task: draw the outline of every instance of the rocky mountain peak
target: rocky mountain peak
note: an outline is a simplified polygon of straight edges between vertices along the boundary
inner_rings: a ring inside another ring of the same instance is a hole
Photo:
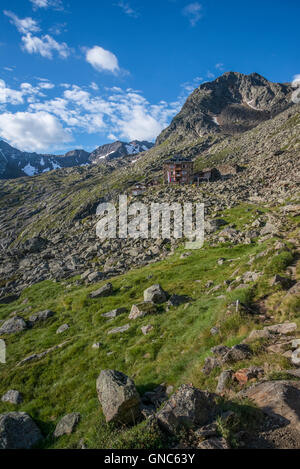
[[[260,123],[273,117],[294,104],[290,101],[293,88],[288,84],[273,83],[257,73],[247,75],[235,72],[226,72],[215,80],[201,85],[189,96],[181,111],[173,120],[168,128],[164,130],[157,140],[157,144],[161,144],[170,137],[175,141],[180,141],[188,137],[193,138],[198,138],[208,134],[235,134],[249,130]]]

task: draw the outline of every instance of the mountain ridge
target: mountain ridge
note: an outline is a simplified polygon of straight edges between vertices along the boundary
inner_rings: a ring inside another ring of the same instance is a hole
[[[28,176],[33,176],[57,169],[94,164],[98,164],[102,162],[135,155],[152,148],[153,144],[145,141],[140,142],[136,140],[128,143],[119,141],[97,147],[93,152],[87,152],[82,149],[78,149],[72,150],[62,155],[40,154],[33,152],[24,152],[13,147],[3,140],[0,140],[0,179],[11,179]],[[111,149],[107,152],[107,148]]]

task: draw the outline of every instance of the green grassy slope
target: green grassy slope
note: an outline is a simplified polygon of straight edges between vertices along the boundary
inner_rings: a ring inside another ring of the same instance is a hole
[[[115,293],[109,298],[91,299],[89,293],[101,286],[103,282],[89,287],[76,285],[76,278],[64,283],[45,282],[35,285],[24,291],[17,302],[0,307],[0,320],[7,319],[11,313],[16,312],[27,319],[35,312],[47,309],[55,311],[56,315],[45,323],[24,332],[5,338],[7,345],[7,365],[1,365],[0,396],[10,389],[16,389],[24,394],[24,402],[15,408],[29,413],[38,423],[46,437],[43,447],[52,448],[75,448],[82,437],[89,448],[158,447],[164,444],[157,432],[145,431],[145,422],[131,429],[116,429],[105,423],[97,397],[95,385],[100,371],[107,368],[120,370],[133,378],[141,395],[162,383],[177,386],[188,381],[203,389],[215,390],[218,369],[207,378],[201,371],[205,357],[209,355],[211,346],[220,344],[233,345],[241,342],[253,328],[260,327],[257,318],[242,308],[236,313],[233,306],[237,299],[244,305],[255,308],[261,300],[268,298],[270,306],[285,295],[280,286],[271,287],[269,281],[275,273],[285,273],[286,267],[292,263],[294,258],[293,244],[286,241],[284,246],[275,257],[274,245],[276,239],[271,238],[262,243],[256,242],[243,245],[220,244],[215,247],[206,245],[203,249],[194,251],[188,258],[181,259],[182,247],[166,260],[111,279]],[[167,292],[191,296],[189,304],[167,310],[163,305],[157,314],[132,321],[128,319],[130,307],[143,299],[143,291],[154,283],[160,283]],[[51,437],[56,424],[62,416],[73,411],[81,413],[81,421],[74,434],[55,440]],[[255,354],[251,361],[236,364],[237,369],[246,365],[270,362],[270,373],[289,367],[288,361],[277,355],[271,356],[263,351],[261,344],[257,344]],[[235,222],[241,227],[250,221],[257,207],[247,206],[228,210],[224,216],[230,223]],[[247,284],[246,288],[234,288],[229,292],[226,281],[236,277],[237,268],[239,277],[248,270],[263,272],[258,281]],[[274,320],[294,319],[300,327],[300,307],[298,299],[285,302],[285,310],[279,309],[274,315]],[[17,366],[20,361],[33,353],[38,353],[68,340],[63,347],[37,361]],[[118,307],[128,307],[128,312],[111,321],[103,318],[102,314]],[[108,330],[130,323],[131,328],[123,334],[107,335]],[[57,336],[56,329],[65,322],[71,326],[65,333]],[[140,328],[148,324],[153,325],[153,331],[145,337]],[[219,290],[209,293],[206,283],[211,280],[214,286],[220,285]],[[0,413],[12,410],[12,405],[0,402]],[[220,330],[219,335],[212,336],[209,331],[216,324]],[[98,350],[91,347],[97,341],[103,345]],[[217,263],[220,257],[226,259],[222,266]],[[249,259],[261,254],[249,266]],[[297,220],[292,221],[296,228]]]

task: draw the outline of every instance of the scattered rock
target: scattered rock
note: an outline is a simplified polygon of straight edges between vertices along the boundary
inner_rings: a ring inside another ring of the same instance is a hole
[[[253,330],[250,334],[247,339],[244,340],[244,343],[251,343],[257,340],[264,339],[268,339],[272,338],[272,335],[270,331],[266,329],[262,329],[264,330]]]
[[[133,320],[135,319],[144,317],[150,314],[154,314],[158,312],[157,311],[155,304],[151,301],[145,301],[143,302],[138,304],[134,304],[131,309],[130,316],[129,314],[129,319]]]
[[[154,329],[152,325],[149,325],[141,327],[141,330],[144,335],[147,335],[148,334]]]
[[[0,414],[0,449],[30,449],[38,443],[42,439],[42,435],[39,429],[29,415],[24,412],[12,412],[4,414]]]
[[[211,438],[209,439],[204,441],[200,443],[197,447],[198,449],[209,450],[223,450],[230,449],[230,448],[227,442],[224,438]]]
[[[171,433],[175,434],[184,428],[189,429],[209,423],[212,419],[216,411],[216,396],[211,393],[197,389],[189,385],[182,385],[178,390],[167,402],[164,406],[156,415],[157,420],[160,426],[165,430]]]
[[[112,329],[107,332],[108,335],[122,333],[127,331],[130,327],[130,326],[131,325],[127,324],[123,326],[122,326]]]
[[[96,342],[98,343],[94,343],[92,346],[93,349],[100,349],[102,345],[100,342]]]
[[[56,314],[52,311],[50,310],[46,310],[44,311],[38,312],[31,315],[29,319],[30,323],[34,324],[41,321],[45,321],[50,318],[54,316]]]
[[[113,370],[103,370],[98,378],[96,386],[99,400],[101,404],[107,422],[114,422],[118,424],[135,424],[138,420],[140,416],[140,399],[133,380],[121,372]]]
[[[244,360],[251,358],[252,354],[252,352],[250,348],[247,344],[240,344],[233,347],[224,355],[222,359],[223,363],[232,363]]]
[[[296,331],[297,329],[297,325],[296,323],[292,323],[286,322],[286,323],[269,326],[265,327],[264,330],[266,330],[274,334],[279,334],[284,335],[291,334],[291,333]]]
[[[27,323],[22,317],[18,316],[15,316],[10,319],[4,322],[0,328],[0,336],[4,334],[12,334],[24,331],[24,330],[28,329],[28,325]]]
[[[113,292],[113,287],[111,283],[109,283],[107,284],[95,291],[90,293],[90,297],[93,298],[98,298],[111,296]]]
[[[33,354],[27,357],[17,364],[17,366],[21,366],[27,363],[38,360],[43,358],[54,351],[55,351],[63,347],[68,343],[71,342],[68,340],[60,344],[50,348],[40,353]]]
[[[71,327],[67,324],[64,324],[58,328],[56,332],[56,334],[61,334],[68,330]]]
[[[264,370],[261,368],[255,367],[252,367],[248,368],[239,370],[235,373],[234,374],[234,379],[242,386],[246,384],[251,380],[253,379],[262,378],[264,375]]]
[[[281,288],[287,289],[291,287],[291,281],[289,278],[283,277],[278,274],[277,274],[271,279],[270,284],[272,286],[280,285],[283,287]]]
[[[212,329],[211,327],[210,334],[213,336],[218,335],[220,333],[220,329],[217,327],[213,327]]]
[[[80,420],[80,413],[72,413],[63,417],[58,423],[55,429],[54,434],[55,439],[64,435],[68,435],[72,434],[75,428],[78,424]]]
[[[22,394],[18,391],[14,390],[10,390],[1,397],[2,402],[7,402],[13,404],[20,404],[23,400]]]
[[[144,291],[144,302],[152,302],[156,304],[160,304],[165,302],[168,300],[168,296],[169,296],[162,288],[159,284],[157,284],[150,287]]]
[[[300,366],[300,347],[294,351],[291,356],[291,360],[292,364],[296,366]]]
[[[118,308],[116,309],[106,313],[102,314],[103,317],[108,318],[116,318],[118,316],[127,312],[127,309],[125,308]]]
[[[204,365],[202,369],[202,372],[207,375],[208,375],[216,368],[221,366],[221,360],[214,357],[207,357],[205,360]]]
[[[216,393],[221,395],[225,394],[226,391],[232,381],[233,370],[224,370],[220,375],[218,379],[218,384],[216,389]]]

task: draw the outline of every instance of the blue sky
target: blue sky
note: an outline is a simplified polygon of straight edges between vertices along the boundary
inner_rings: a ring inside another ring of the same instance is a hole
[[[300,73],[299,23],[300,5],[299,0],[227,0],[146,0],[84,0],[2,0],[0,18],[0,138],[23,150],[42,152],[61,153],[76,148],[91,150],[102,144],[118,139],[129,141],[134,139],[153,140],[180,109],[188,94],[203,82],[211,80],[228,70],[246,73],[258,72],[272,81],[289,82]]]

